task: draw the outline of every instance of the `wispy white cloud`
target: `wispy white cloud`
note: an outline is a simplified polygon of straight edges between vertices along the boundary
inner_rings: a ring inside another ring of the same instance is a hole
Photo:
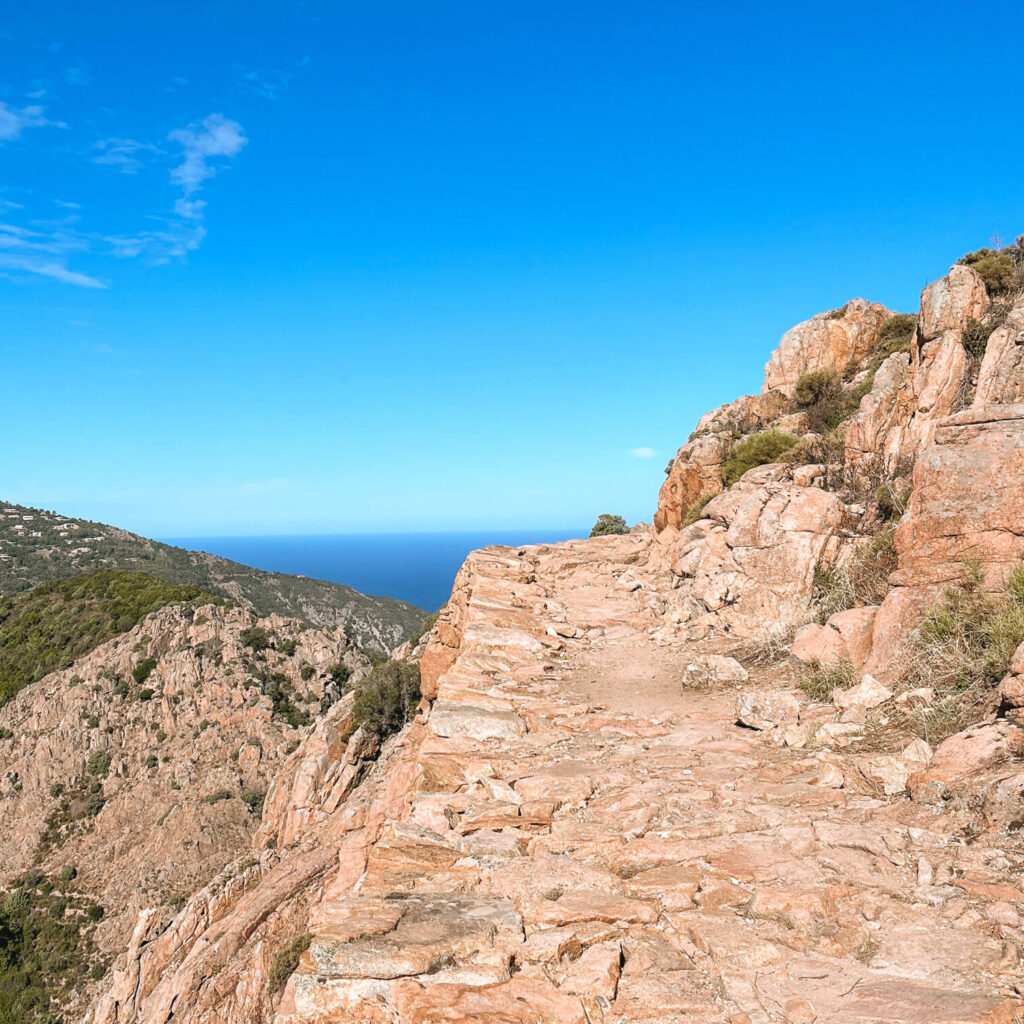
[[[654,457],[657,453],[652,447],[641,446],[629,450],[628,454],[635,458],[642,459],[648,459]]]
[[[76,253],[136,260],[158,265],[182,259],[199,247],[207,234],[203,222],[206,202],[195,193],[248,143],[241,124],[216,113],[170,134],[169,139],[180,146],[180,161],[171,168],[170,180],[181,192],[166,215],[148,217],[149,225],[141,230],[115,234],[84,230],[77,224],[79,204],[55,199],[49,200],[69,212],[59,220],[26,219],[21,223],[0,223],[0,275],[24,280],[34,276],[88,288],[107,288],[106,282],[69,265]],[[126,174],[137,174],[149,160],[166,154],[160,146],[126,137],[111,137],[96,142],[91,157],[94,163],[110,166]],[[0,101],[0,141],[16,138],[26,127],[49,124],[41,107],[13,108]],[[9,213],[12,221],[23,208],[19,203],[0,198],[0,214]]]
[[[46,277],[65,283],[89,288],[104,289],[108,287],[105,283],[89,275],[72,270],[62,261],[24,254],[0,253],[0,272],[14,272]]]
[[[111,138],[97,141],[94,147],[98,154],[93,157],[93,163],[117,167],[124,174],[136,174],[143,164],[143,160],[146,156],[161,152],[157,146],[128,138]]]
[[[104,236],[101,241],[106,244],[110,253],[119,258],[141,258],[153,264],[165,264],[174,259],[180,259],[198,248],[206,235],[206,230],[200,222],[169,218],[152,218],[162,225],[158,228],[125,236]]]
[[[82,252],[89,248],[88,241],[60,221],[56,224],[42,225],[44,230],[30,229],[11,224],[0,224],[0,272],[38,276],[87,288],[107,288],[106,284],[94,277],[71,269],[68,265],[68,256],[75,252]]]
[[[248,141],[240,124],[219,114],[212,114],[200,123],[191,125],[187,128],[173,131],[167,136],[170,140],[180,143],[183,148],[183,162],[171,171],[171,179],[183,188],[187,197],[199,189],[204,181],[217,173],[217,167],[210,162],[216,157],[228,158],[236,156]]]
[[[32,105],[20,108],[12,107],[0,100],[0,140],[7,141],[18,138],[25,128],[46,126],[65,127],[62,123],[49,120],[44,115],[44,107],[37,105]]]

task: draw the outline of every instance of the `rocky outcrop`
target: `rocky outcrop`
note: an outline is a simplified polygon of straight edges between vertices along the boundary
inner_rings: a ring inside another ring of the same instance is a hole
[[[966,403],[969,396],[969,359],[961,337],[972,319],[983,317],[989,305],[984,283],[972,268],[957,265],[944,277],[928,286],[922,294],[917,329],[911,344],[910,361],[901,353],[893,354],[877,371],[871,391],[862,400],[858,411],[845,427],[846,459],[854,467],[872,459],[884,464],[901,460],[910,461],[933,440],[938,422]]]
[[[792,328],[784,334],[778,347],[773,353],[765,369],[763,392],[777,391],[793,399],[798,378],[808,372],[828,369],[842,372],[849,364],[858,364],[872,356],[879,348],[878,329],[891,312],[882,305],[855,298],[840,309],[820,314]]]
[[[788,467],[768,465],[750,471],[735,485],[705,506],[702,520],[681,532],[672,547],[671,571],[678,580],[683,611],[692,636],[715,629],[739,636],[752,635],[764,622],[787,623],[805,621],[809,613],[815,567],[821,559],[836,556],[844,506],[836,496],[816,487],[799,487],[791,482]]]
[[[1005,319],[989,336],[980,370],[974,402],[975,406],[983,408],[995,404],[1014,404],[1024,402],[1024,295],[1021,295],[1008,311]]]
[[[89,1024],[121,1024],[128,1021],[260,1024],[273,1016],[280,989],[294,965],[288,949],[310,929],[310,916],[329,886],[355,881],[339,871],[339,861],[365,848],[379,830],[392,792],[402,793],[407,780],[391,745],[376,765],[365,759],[375,751],[353,729],[350,694],[330,710],[286,763],[268,794],[260,827],[249,853],[233,861],[170,919],[154,910],[143,911],[111,984],[87,1017]]]

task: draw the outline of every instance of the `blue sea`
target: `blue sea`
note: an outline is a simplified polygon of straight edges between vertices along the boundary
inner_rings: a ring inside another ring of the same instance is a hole
[[[448,600],[455,575],[469,551],[493,544],[516,546],[525,544],[548,543],[588,536],[589,529],[561,530],[504,530],[440,533],[304,535],[161,538],[167,544],[203,551],[261,569],[302,575],[344,584],[366,594],[398,598],[432,611]]]

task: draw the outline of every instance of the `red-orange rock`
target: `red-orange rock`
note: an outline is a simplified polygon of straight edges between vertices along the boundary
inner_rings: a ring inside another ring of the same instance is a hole
[[[838,316],[833,312],[822,313],[792,328],[785,333],[765,369],[764,393],[777,389],[792,398],[796,383],[800,376],[810,371],[825,369],[834,369],[841,372],[851,362],[856,363],[868,358],[879,348],[878,327],[891,314],[883,305],[855,298],[846,304]]]

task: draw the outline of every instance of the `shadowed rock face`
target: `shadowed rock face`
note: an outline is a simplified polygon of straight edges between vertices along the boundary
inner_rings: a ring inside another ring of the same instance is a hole
[[[427,641],[402,653],[420,659],[423,700],[417,720],[380,750],[352,723],[347,697],[313,728],[277,774],[250,850],[192,898],[172,922],[146,910],[90,1024],[471,1024],[830,1021],[846,1024],[1009,1024],[1024,1017],[1024,858],[1019,821],[1024,819],[1024,646],[1000,688],[998,715],[933,747],[894,728],[901,714],[933,701],[928,686],[898,693],[886,675],[901,642],[967,554],[980,558],[993,587],[1024,554],[1024,407],[1020,407],[1020,304],[1008,311],[979,364],[961,341],[968,320],[989,315],[989,299],[975,271],[960,266],[925,290],[911,350],[880,361],[878,327],[889,311],[859,300],[789,331],[766,369],[765,389],[705,415],[670,467],[652,530],[555,545],[473,552]],[[880,522],[863,479],[876,467],[915,461],[908,504],[894,536],[898,567],[882,605],[848,608],[798,632],[793,651],[799,658],[850,662],[852,678],[823,704],[796,688],[791,663],[768,665],[747,656],[759,632],[807,623],[814,611],[816,569],[848,566]],[[721,468],[735,434],[774,428],[806,434],[808,419],[790,401],[799,375],[822,367],[842,370],[868,390],[825,463],[760,465],[723,491]],[[710,496],[696,523],[682,526],[693,502]]]

